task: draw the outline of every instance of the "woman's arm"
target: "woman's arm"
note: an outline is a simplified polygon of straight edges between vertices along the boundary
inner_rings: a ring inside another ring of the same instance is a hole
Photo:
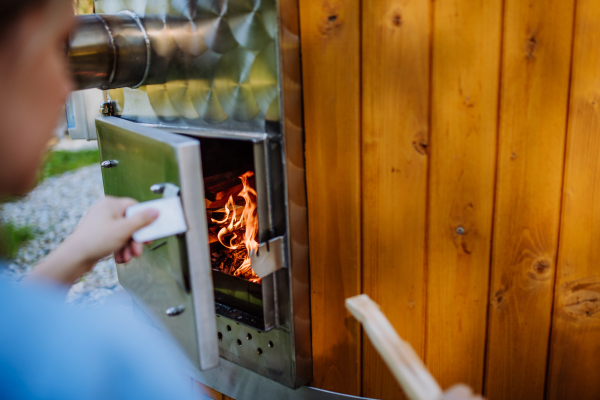
[[[154,210],[148,210],[139,213],[129,218],[125,218],[125,209],[137,202],[133,199],[125,198],[116,198],[108,196],[91,207],[70,236],[37,266],[27,279],[49,279],[64,284],[70,285],[85,273],[91,270],[99,260],[113,253],[116,261],[122,263],[130,261],[132,257],[141,256],[144,244],[133,242],[131,238],[134,232],[148,225],[158,217],[158,212]]]

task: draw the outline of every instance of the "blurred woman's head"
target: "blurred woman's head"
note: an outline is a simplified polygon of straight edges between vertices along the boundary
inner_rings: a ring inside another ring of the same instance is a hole
[[[33,186],[42,157],[56,125],[65,99],[72,87],[64,48],[67,37],[73,23],[72,3],[68,0],[1,0],[0,6],[0,195],[23,193]]]

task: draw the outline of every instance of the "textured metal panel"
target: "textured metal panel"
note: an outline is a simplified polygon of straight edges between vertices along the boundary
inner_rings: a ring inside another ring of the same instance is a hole
[[[134,121],[170,127],[199,127],[264,132],[266,121],[279,121],[279,86],[277,51],[277,19],[274,0],[200,0],[196,1],[174,0],[123,1],[115,0],[96,0],[96,13],[116,13],[126,10],[134,11],[142,22],[150,39],[151,55],[151,67],[147,79],[148,85],[137,89],[114,89],[109,92],[110,98],[118,103],[117,107],[122,117]]]

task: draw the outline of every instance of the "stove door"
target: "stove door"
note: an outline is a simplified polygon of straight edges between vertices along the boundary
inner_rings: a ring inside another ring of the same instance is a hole
[[[180,345],[194,364],[203,371],[219,365],[219,354],[212,275],[208,243],[206,215],[201,163],[200,142],[195,139],[149,127],[114,117],[105,117],[96,119],[97,135],[99,144],[105,193],[112,196],[131,197],[141,202],[180,194],[188,227],[185,234],[158,240],[145,247],[143,256],[128,263],[116,265],[120,283],[158,324],[166,328]]]

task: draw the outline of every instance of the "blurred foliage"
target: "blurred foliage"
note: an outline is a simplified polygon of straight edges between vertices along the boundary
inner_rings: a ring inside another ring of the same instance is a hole
[[[28,226],[16,226],[9,222],[0,226],[0,257],[7,259],[13,259],[17,256],[19,248],[26,243],[34,238],[35,234],[35,228]]]
[[[74,0],[74,5],[75,13],[78,15],[86,14],[90,14],[94,12],[93,4],[93,0]]]
[[[100,161],[99,151],[95,149],[91,150],[71,151],[52,151],[48,153],[40,171],[39,180],[40,182],[51,176],[59,175],[65,172],[75,170],[85,166],[99,163]]]

